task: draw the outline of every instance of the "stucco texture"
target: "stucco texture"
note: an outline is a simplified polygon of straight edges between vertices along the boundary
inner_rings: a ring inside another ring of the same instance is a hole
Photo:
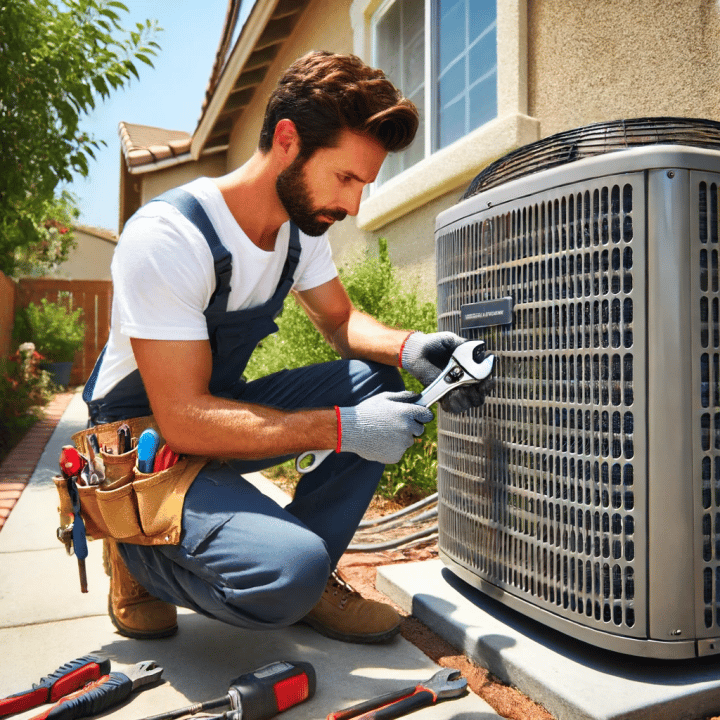
[[[542,136],[600,121],[643,116],[670,116],[699,117],[720,120],[720,6],[716,0],[618,0],[595,2],[584,0],[528,0],[528,30],[529,114],[540,120]]]

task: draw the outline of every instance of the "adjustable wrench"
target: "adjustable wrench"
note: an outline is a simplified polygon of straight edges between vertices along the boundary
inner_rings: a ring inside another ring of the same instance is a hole
[[[428,407],[435,403],[452,390],[462,385],[484,381],[490,375],[494,366],[495,355],[485,355],[485,341],[468,341],[458,346],[452,354],[448,364],[432,383],[424,389],[416,404]],[[334,450],[328,449],[320,451],[307,451],[299,455],[296,460],[296,468],[298,472],[304,474],[316,469]],[[311,457],[309,464],[304,463]]]
[[[450,668],[446,668],[436,673],[430,680],[420,683],[416,686],[389,693],[340,711],[329,714],[325,720],[348,720],[352,718],[356,720],[391,720],[432,704],[440,700],[458,697],[464,693],[467,685],[467,680],[461,676],[459,671]]]

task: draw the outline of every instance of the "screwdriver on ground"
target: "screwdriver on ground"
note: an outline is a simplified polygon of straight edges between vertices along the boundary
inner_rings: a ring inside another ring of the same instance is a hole
[[[312,697],[315,691],[316,679],[314,668],[310,663],[300,662],[278,661],[262,667],[252,672],[244,674],[232,681],[227,695],[219,698],[150,717],[143,720],[169,720],[230,706],[231,711],[218,716],[230,720],[267,720],[288,709]]]

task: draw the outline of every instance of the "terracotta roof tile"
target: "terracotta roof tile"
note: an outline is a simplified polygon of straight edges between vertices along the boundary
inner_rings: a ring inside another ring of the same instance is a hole
[[[149,126],[120,122],[119,127],[119,133],[123,152],[127,165],[131,167],[149,164],[170,158],[178,158],[189,153],[192,136],[185,131],[175,131]]]

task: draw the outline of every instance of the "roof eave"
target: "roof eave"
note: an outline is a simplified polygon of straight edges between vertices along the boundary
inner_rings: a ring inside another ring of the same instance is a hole
[[[235,87],[236,81],[242,70],[247,70],[247,64],[250,57],[253,53],[258,51],[258,42],[264,31],[277,6],[276,2],[255,2],[254,6],[231,53],[216,87],[200,119],[192,138],[190,153],[192,159],[197,160],[201,155],[214,126],[223,112],[227,102]]]

